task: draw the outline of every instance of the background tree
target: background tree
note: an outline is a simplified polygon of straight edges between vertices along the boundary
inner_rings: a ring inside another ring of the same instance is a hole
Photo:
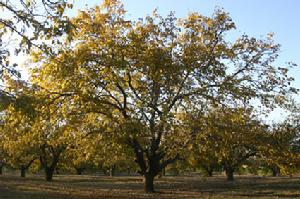
[[[4,174],[3,173],[3,171],[5,164],[7,156],[6,152],[5,152],[3,144],[4,144],[3,139],[2,127],[3,123],[2,117],[0,117],[1,122],[0,133],[1,131],[0,136],[0,175]]]
[[[70,144],[67,149],[62,158],[62,160],[61,164],[63,164],[66,169],[70,170],[75,170],[77,175],[81,175],[87,168],[93,166],[93,160],[91,156],[91,152],[87,150],[89,146],[93,140],[91,139],[82,138],[82,136],[78,137],[78,133],[76,137],[72,142],[70,139]]]
[[[298,142],[299,136],[299,132],[298,127],[286,121],[284,122],[270,127],[268,131],[264,140],[264,147],[259,154],[259,156],[264,163],[267,168],[271,170],[273,176],[279,176],[282,174],[284,175],[293,173],[299,164],[299,152],[294,151],[294,144]]]
[[[69,113],[67,107],[62,106],[57,100],[55,104],[53,98],[48,97],[48,91],[35,85],[31,85],[24,81],[14,79],[6,76],[7,91],[15,96],[15,103],[10,104],[8,108],[5,109],[4,114],[7,119],[4,125],[4,137],[6,136],[6,141],[4,145],[13,158],[20,161],[29,161],[26,164],[22,162],[21,168],[28,166],[31,161],[27,158],[39,158],[41,164],[45,171],[45,176],[47,181],[51,181],[53,174],[62,154],[70,143],[73,135],[76,131],[76,126],[73,122],[71,117],[66,117]],[[19,155],[24,155],[24,157],[17,156]]]
[[[5,92],[9,93],[14,96],[14,103],[12,103],[3,111],[1,111],[1,117],[2,121],[1,130],[1,138],[2,148],[6,157],[6,162],[13,167],[20,169],[22,177],[25,177],[25,173],[31,164],[34,159],[36,159],[36,148],[34,144],[32,144],[31,139],[33,138],[31,135],[31,127],[34,122],[35,111],[32,105],[35,101],[34,98],[30,97],[31,93],[30,89],[25,81],[18,80],[12,79],[9,75],[5,75],[3,79],[6,86]]]
[[[223,166],[227,176],[227,180],[231,181],[234,179],[233,175],[235,171],[251,157],[256,155],[261,148],[263,143],[259,142],[264,136],[260,122],[253,116],[252,109],[222,107],[217,107],[210,111],[205,119],[200,132],[197,136],[196,142],[201,151],[202,155],[208,154],[207,159],[210,159],[210,153],[206,152],[213,152],[215,157],[218,159],[218,163]]]
[[[51,181],[55,170],[61,158],[66,151],[68,147],[72,144],[73,138],[75,133],[78,132],[77,128],[77,124],[72,123],[66,115],[62,112],[57,112],[57,108],[61,105],[52,103],[50,98],[50,105],[47,101],[37,108],[40,112],[40,114],[37,118],[33,127],[34,129],[34,135],[36,138],[37,143],[39,147],[39,156],[40,162],[45,171],[45,177],[47,181]],[[64,107],[61,106],[59,110],[63,111]]]
[[[208,147],[207,144],[200,143],[196,143],[193,147],[191,156],[189,159],[190,164],[195,168],[200,168],[204,171],[207,176],[211,177],[213,176],[213,172],[220,167],[219,159],[215,150],[214,151],[214,147]],[[217,145],[217,143],[214,144]],[[209,143],[212,144],[214,143]]]
[[[7,154],[7,164],[14,168],[20,169],[21,173],[21,177],[25,177],[26,172],[34,160],[38,159],[37,152],[37,148],[32,141],[31,130],[32,120],[23,113],[21,111],[17,111],[14,107],[10,106],[5,113],[5,126],[2,130],[3,136],[2,142],[3,140],[4,145],[3,147]]]

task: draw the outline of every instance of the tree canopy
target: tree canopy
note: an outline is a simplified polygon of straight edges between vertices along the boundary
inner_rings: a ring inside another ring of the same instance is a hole
[[[154,192],[153,180],[168,165],[182,158],[197,137],[201,147],[209,148],[213,139],[223,139],[213,151],[218,155],[218,162],[222,163],[230,174],[245,159],[256,154],[257,149],[253,145],[260,130],[248,109],[243,113],[239,107],[254,100],[269,109],[286,102],[289,95],[298,91],[289,85],[293,79],[287,75],[289,67],[278,67],[273,64],[279,52],[279,45],[274,42],[270,33],[265,39],[258,39],[245,34],[233,41],[226,40],[226,34],[235,29],[235,25],[227,12],[217,9],[211,17],[204,16],[196,12],[178,20],[173,12],[166,16],[160,16],[155,10],[151,15],[135,20],[128,20],[123,4],[116,0],[105,0],[101,6],[79,11],[78,16],[68,19],[68,29],[62,29],[64,34],[55,34],[59,39],[51,45],[51,51],[35,46],[30,50],[31,60],[31,73],[30,82],[27,86],[29,99],[33,100],[32,106],[35,112],[32,134],[37,133],[40,161],[46,171],[47,179],[52,178],[47,173],[54,170],[62,153],[83,136],[96,134],[100,136],[92,142],[97,146],[89,149],[99,150],[99,146],[103,146],[102,152],[112,154],[116,157],[123,153],[127,155],[133,154],[139,168],[138,172],[145,178],[145,192]],[[61,18],[64,8],[70,4],[61,2],[56,5],[56,14]],[[207,116],[199,120],[193,120],[194,113]],[[214,110],[210,107],[229,107],[225,109]],[[121,158],[114,158],[111,162],[118,162]],[[50,34],[50,38],[54,40],[54,35]],[[54,26],[54,30],[62,30]],[[187,115],[193,115],[190,119]]]

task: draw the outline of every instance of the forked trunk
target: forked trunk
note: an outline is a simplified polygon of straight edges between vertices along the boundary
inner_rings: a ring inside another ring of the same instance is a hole
[[[144,190],[146,193],[150,193],[154,192],[154,178],[168,165],[173,163],[180,158],[179,157],[178,153],[175,157],[164,160],[165,152],[159,151],[160,135],[159,138],[154,138],[151,140],[151,144],[149,149],[145,150],[143,148],[137,140],[133,138],[133,139],[128,140],[128,144],[134,149],[136,160],[135,158],[135,162],[139,165],[140,170],[137,172],[142,175],[144,180]]]

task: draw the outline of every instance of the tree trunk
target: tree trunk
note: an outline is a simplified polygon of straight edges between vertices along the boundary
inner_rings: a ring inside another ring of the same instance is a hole
[[[111,165],[113,166],[110,166],[109,172],[109,176],[112,177],[115,175],[115,170],[116,166],[115,165]]]
[[[26,166],[22,165],[21,164],[20,172],[20,176],[24,178],[25,176],[26,178]]]
[[[280,176],[280,168],[279,168],[275,166],[276,167],[271,167],[272,175],[273,177],[277,177]]]
[[[130,170],[131,172],[130,167],[128,167],[127,170],[127,174],[129,177],[130,174]]]
[[[83,171],[83,168],[75,168],[76,170],[76,174],[78,175],[82,175]]]
[[[230,167],[226,167],[225,169],[227,180],[228,181],[234,181],[234,174],[233,176],[234,172],[234,169]]]
[[[54,169],[52,168],[46,167],[45,170],[45,177],[46,181],[52,181],[53,177],[53,175]]]
[[[208,169],[207,172],[208,177],[212,177],[213,175],[213,170],[212,169]]]
[[[144,178],[144,191],[147,193],[153,193],[154,191],[154,176],[152,175],[145,175]]]
[[[179,159],[179,154],[178,154],[174,157],[164,160],[165,153],[160,151],[159,152],[159,147],[161,135],[156,138],[151,139],[151,144],[149,149],[145,150],[143,148],[137,140],[133,138],[128,140],[129,145],[134,149],[135,155],[135,161],[139,166],[140,170],[136,171],[144,177],[144,190],[146,193],[150,193],[154,192],[154,177],[158,175],[166,166],[173,163],[177,160]]]
[[[4,168],[3,164],[0,163],[0,175],[3,175],[3,166]]]

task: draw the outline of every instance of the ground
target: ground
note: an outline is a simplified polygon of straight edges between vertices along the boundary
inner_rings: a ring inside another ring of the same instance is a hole
[[[23,179],[17,176],[0,176],[0,199],[96,199],[100,198],[111,199],[130,199],[141,198],[154,199],[165,198],[163,199],[184,198],[188,199],[193,198],[300,198],[300,177],[249,177],[241,176],[237,177],[235,182],[227,182],[223,176],[208,178],[198,176],[182,177],[163,177],[156,180],[155,187],[158,193],[152,194],[143,194],[143,182],[140,177],[117,177],[89,176],[85,175],[81,176],[64,176],[55,176],[53,182],[45,182],[42,176],[30,176]]]

